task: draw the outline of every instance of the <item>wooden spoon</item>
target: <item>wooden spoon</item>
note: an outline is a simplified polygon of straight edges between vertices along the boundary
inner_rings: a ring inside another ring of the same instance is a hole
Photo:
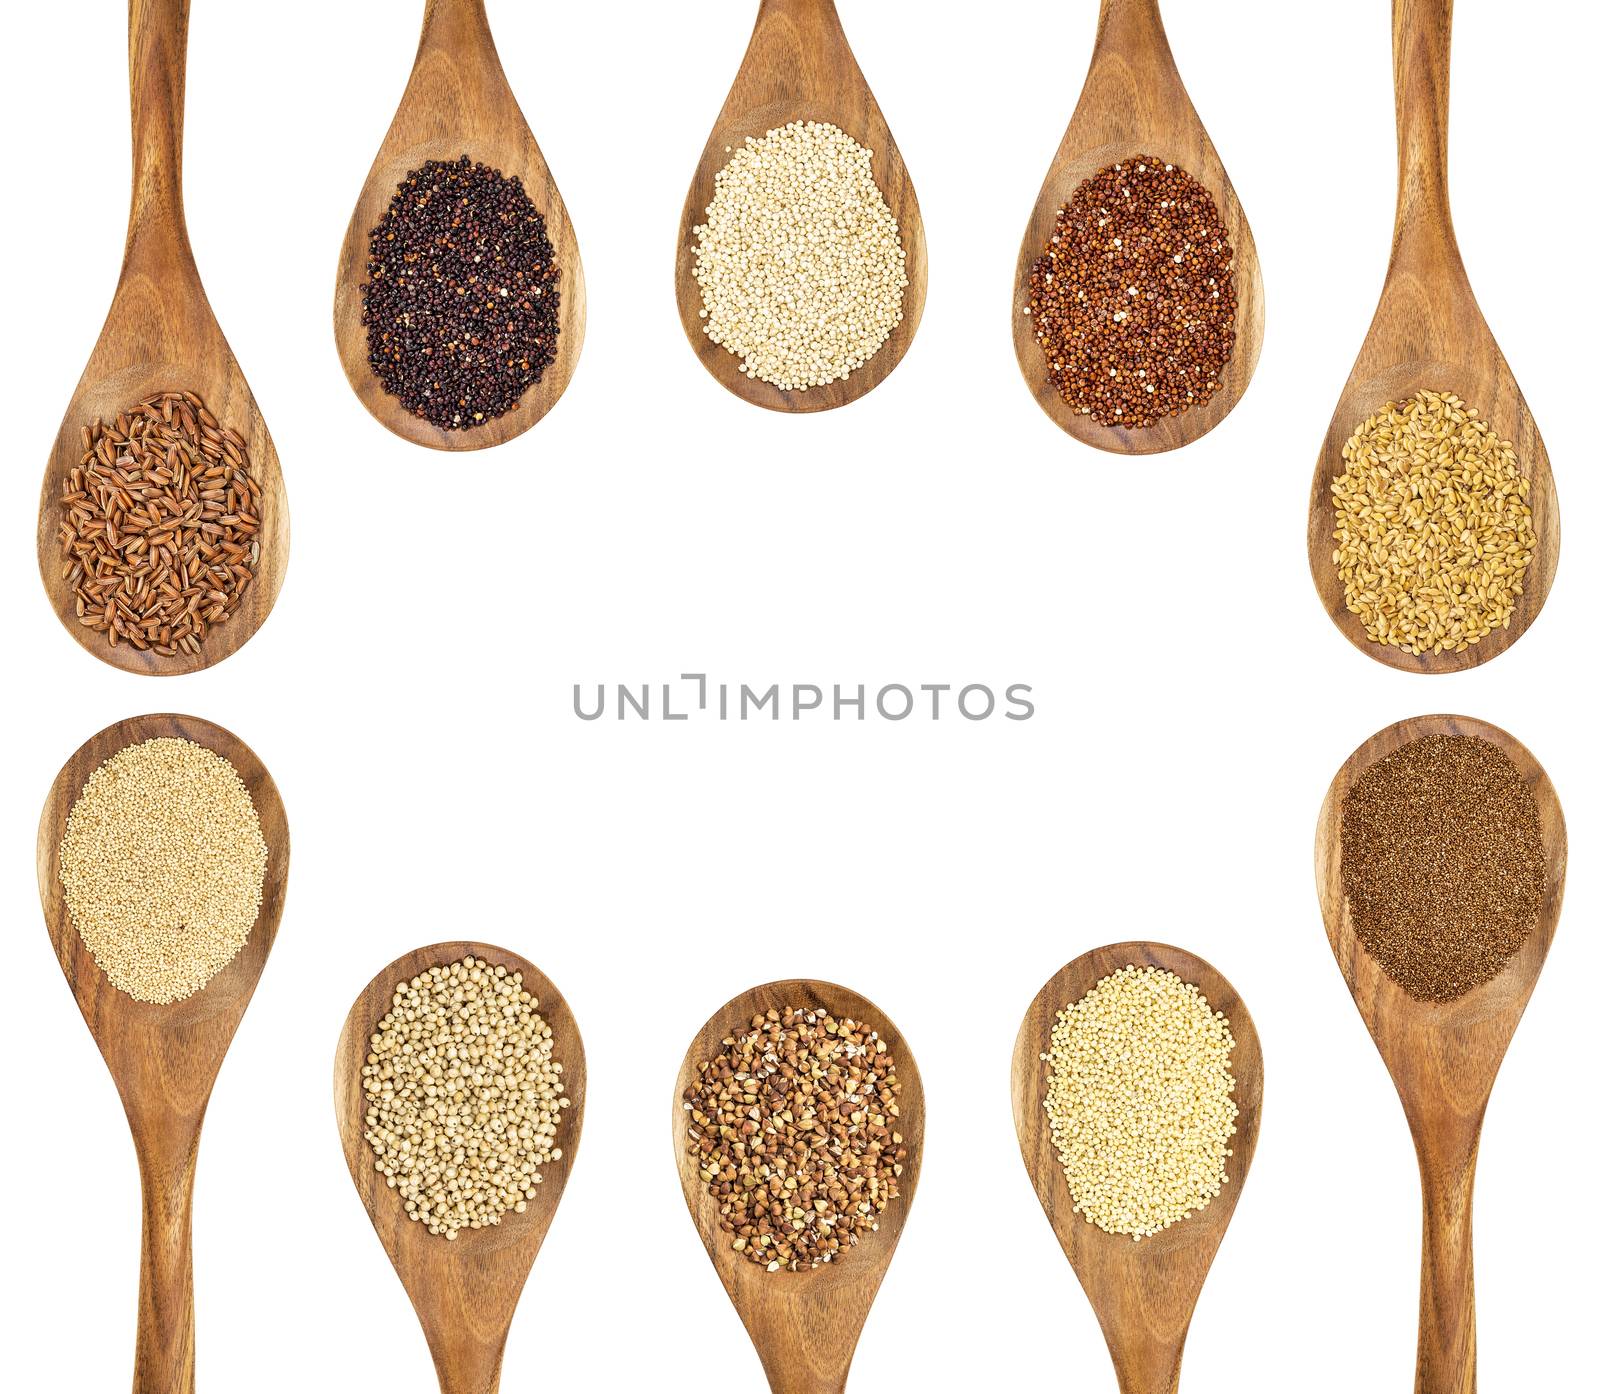
[[[1398,722],[1372,737],[1349,758],[1333,780],[1321,810],[1316,837],[1317,886],[1328,938],[1354,1000],[1393,1078],[1410,1125],[1421,1172],[1424,1208],[1422,1272],[1416,1394],[1470,1394],[1477,1387],[1472,1242],[1472,1199],[1479,1140],[1489,1096],[1503,1058],[1543,966],[1559,918],[1566,861],[1566,831],[1560,803],[1544,771],[1526,748],[1502,729],[1465,716],[1434,715]],[[1417,738],[1439,734],[1481,737],[1498,745],[1515,764],[1537,805],[1546,861],[1546,892],[1537,927],[1496,978],[1449,1003],[1420,1002],[1405,993],[1359,943],[1341,883],[1341,821],[1345,797],[1367,767]]]
[[[1447,186],[1448,79],[1453,0],[1393,0],[1393,41],[1399,157],[1399,189],[1390,264],[1377,310],[1330,423],[1317,464],[1309,507],[1308,550],[1314,581],[1326,611],[1346,638],[1366,655],[1392,667],[1420,673],[1454,672],[1486,662],[1513,644],[1538,616],[1553,583],[1560,547],[1559,509],[1549,461],[1538,428],[1475,299],[1454,233]],[[1370,640],[1362,623],[1348,608],[1334,561],[1332,483],[1344,470],[1342,447],[1368,416],[1423,389],[1454,393],[1514,448],[1520,469],[1527,476],[1537,541],[1521,595],[1507,625],[1462,650],[1416,655]]]
[[[744,400],[777,411],[816,412],[852,403],[879,385],[902,360],[917,330],[926,298],[927,252],[923,224],[914,188],[895,140],[854,58],[832,0],[762,0],[750,44],[693,175],[681,218],[676,261],[676,293],[683,329],[701,363],[719,383]],[[786,391],[740,372],[740,359],[704,334],[701,291],[694,278],[696,226],[702,223],[714,192],[715,177],[748,136],[760,137],[793,121],[830,122],[872,152],[872,175],[897,222],[906,257],[903,318],[875,354],[847,378],[803,391]]]
[[[1260,1123],[1264,1071],[1259,1042],[1250,1014],[1232,985],[1207,962],[1183,950],[1158,943],[1130,942],[1099,948],[1076,958],[1051,978],[1030,1005],[1015,1044],[1012,1068],[1012,1106],[1023,1160],[1047,1216],[1096,1313],[1109,1348],[1122,1394],[1172,1394],[1177,1389],[1184,1345],[1198,1296],[1234,1211],[1254,1154]],[[1044,1102],[1048,1085],[1047,1053],[1057,1012],[1078,1001],[1103,978],[1128,965],[1166,969],[1199,989],[1213,1009],[1227,1016],[1235,1042],[1232,1060],[1238,1114],[1226,1186],[1205,1209],[1153,1236],[1138,1240],[1105,1232],[1074,1212],[1069,1185],[1051,1138]]]
[[[563,996],[538,968],[509,950],[475,942],[458,941],[422,947],[394,961],[370,982],[351,1007],[339,1039],[335,1061],[334,1102],[345,1157],[359,1195],[422,1324],[443,1394],[496,1394],[510,1323],[532,1265],[544,1241],[572,1170],[582,1132],[586,1077],[584,1049],[577,1024]],[[497,1226],[462,1231],[454,1241],[434,1234],[408,1216],[398,1191],[389,1188],[378,1174],[365,1135],[366,1102],[360,1078],[372,1034],[392,1005],[395,987],[432,967],[451,964],[469,956],[518,972],[552,1031],[555,1057],[563,1066],[563,1083],[572,1106],[563,1111],[556,1142],[563,1155],[542,1167],[543,1182],[524,1214],[508,1213]]]
[[[346,376],[359,399],[382,425],[411,442],[440,450],[469,450],[501,445],[535,426],[563,395],[576,369],[583,344],[586,318],[585,280],[576,237],[564,201],[512,91],[497,54],[483,0],[427,0],[419,46],[409,83],[359,196],[340,253],[334,307],[335,336]],[[542,215],[560,274],[559,336],[556,357],[517,408],[471,429],[448,431],[408,412],[381,384],[369,366],[361,287],[365,280],[370,236],[406,175],[428,161],[453,162],[465,155],[521,182],[530,200]]]
[[[1082,442],[1104,450],[1129,454],[1157,453],[1186,445],[1206,434],[1229,414],[1253,379],[1264,330],[1264,292],[1255,243],[1242,206],[1178,73],[1160,17],[1158,0],[1102,0],[1096,44],[1082,94],[1043,183],[1022,242],[1017,263],[1012,313],[1014,345],[1019,367],[1036,400],[1056,424]],[[1049,378],[1030,314],[1029,275],[1055,229],[1057,216],[1081,183],[1107,166],[1144,153],[1178,165],[1212,193],[1233,249],[1237,306],[1234,348],[1215,395],[1205,404],[1141,429],[1102,425],[1068,405]]]
[[[122,271],[107,318],[68,407],[43,475],[37,531],[38,560],[45,590],[64,627],[94,657],[128,671],[161,675],[196,671],[221,661],[246,643],[266,619],[278,595],[289,558],[289,512],[278,458],[263,418],[207,300],[188,239],[182,199],[182,137],[189,0],[129,0],[129,57],[133,142],[132,198]],[[163,656],[121,641],[112,647],[106,635],[79,623],[60,536],[60,497],[66,475],[82,461],[82,430],[96,420],[112,421],[126,409],[162,391],[195,391],[221,424],[237,431],[245,439],[252,476],[261,484],[260,553],[253,583],[234,615],[209,630],[198,652]]]
[[[274,943],[282,911],[289,864],[289,833],[277,787],[256,754],[232,733],[199,718],[164,713],[131,718],[104,729],[79,748],[54,780],[41,817],[36,850],[38,883],[47,930],[71,990],[117,1086],[131,1130],[141,1176],[143,1215],[134,1394],[193,1394],[195,1344],[191,1242],[192,1192],[202,1123],[216,1077]],[[248,939],[235,958],[194,995],[167,1006],[141,1002],[112,986],[71,924],[58,871],[59,851],[70,812],[94,769],[130,745],[161,736],[190,740],[229,760],[250,793],[269,852],[260,911]]]
[[[704,1246],[757,1351],[773,1394],[841,1394],[864,1323],[896,1248],[913,1199],[920,1168],[924,1129],[924,1102],[920,1075],[908,1045],[884,1012],[862,996],[838,985],[816,980],[789,980],[758,986],[729,1001],[708,1020],[688,1047],[674,1089],[672,1135],[684,1197]],[[699,1065],[713,1058],[728,1035],[770,1009],[807,1008],[857,1020],[876,1030],[892,1051],[900,1087],[899,1129],[909,1150],[897,1196],[882,1212],[879,1228],[835,1261],[807,1272],[768,1272],[733,1249],[689,1147],[684,1096],[696,1078]]]

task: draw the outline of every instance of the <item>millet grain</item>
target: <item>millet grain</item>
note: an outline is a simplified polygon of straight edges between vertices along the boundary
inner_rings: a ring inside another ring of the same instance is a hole
[[[1166,969],[1128,965],[1100,980],[1081,1000],[1058,1012],[1045,1056],[1048,1073],[1045,1107],[1052,1140],[1069,1184],[1074,1210],[1103,1231],[1140,1238],[1151,1236],[1207,1207],[1225,1185],[1237,1114],[1230,1058],[1235,1044],[1227,1018],[1212,1009],[1197,989]]]

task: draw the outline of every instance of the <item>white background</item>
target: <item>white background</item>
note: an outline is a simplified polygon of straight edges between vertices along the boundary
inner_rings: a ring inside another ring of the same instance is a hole
[[[1506,725],[1542,759],[1564,800],[1573,856],[1564,927],[1500,1079],[1482,1150],[1477,1227],[1480,1363],[1485,1390],[1574,1390],[1592,1323],[1595,893],[1588,873],[1600,791],[1591,726],[1598,483],[1593,442],[1592,55],[1600,27],[1586,6],[1461,0],[1456,15],[1453,188],[1460,239],[1483,306],[1541,424],[1559,484],[1567,545],[1545,616],[1507,656],[1465,676],[1406,677],[1362,657],[1326,621],[1308,578],[1303,536],[1312,461],[1381,286],[1389,244],[1394,164],[1387,4],[1168,3],[1174,53],[1251,217],[1267,282],[1267,339],[1254,385],[1229,421],[1183,453],[1139,461],[1100,455],[1060,434],[1031,401],[1013,361],[1007,307],[1018,236],[1081,85],[1096,22],[1092,3],[956,6],[841,0],[842,17],[917,184],[931,247],[928,310],[907,361],[862,403],[812,419],[766,414],[721,391],[686,349],[672,300],[673,243],[684,187],[746,42],[754,4],[489,4],[503,59],[576,221],[590,287],[587,347],[568,396],[536,431],[495,452],[447,457],[408,447],[372,422],[345,385],[329,330],[334,265],[349,212],[411,67],[421,3],[195,3],[188,94],[187,206],[200,272],[277,441],[293,508],[293,562],[273,617],[242,653],[203,675],[157,682],[97,664],[64,635],[41,597],[32,541],[40,469],[116,283],[128,168],[123,4],[13,6],[5,84],[8,466],[0,475],[10,740],[0,783],[0,902],[11,930],[1,1028],[7,1387],[98,1393],[127,1387],[134,1332],[138,1229],[136,1168],[114,1090],[61,978],[35,907],[35,820],[59,764],[96,729],[140,711],[187,710],[236,730],[275,772],[293,828],[293,873],[278,945],[220,1078],[202,1147],[195,1226],[200,1385],[208,1391],[434,1387],[421,1333],[348,1182],[329,1101],[333,1043],[352,998],[380,966],[419,944],[469,935],[517,948],[557,980],[581,1019],[591,1079],[582,1155],[510,1336],[505,1389],[758,1389],[761,1371],[683,1212],[667,1128],[675,1068],[701,1020],[745,986],[788,974],[844,980],[890,1012],[920,1059],[930,1118],[921,1191],[855,1361],[855,1388],[1114,1388],[1100,1333],[1019,1166],[1006,1082],[1015,1026],[1039,984],[1082,950],[1129,937],[1171,939],[1213,960],[1246,997],[1265,1045],[1267,1107],[1256,1164],[1195,1316],[1184,1387],[1246,1394],[1410,1387],[1420,1199],[1402,1111],[1327,950],[1312,884],[1312,827],[1329,778],[1356,744],[1399,717],[1453,709]],[[572,683],[663,681],[687,670],[738,683],[1031,682],[1039,708],[1032,722],[578,723]]]

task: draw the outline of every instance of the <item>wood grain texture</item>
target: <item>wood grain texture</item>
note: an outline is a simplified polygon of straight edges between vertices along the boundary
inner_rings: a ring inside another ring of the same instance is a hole
[[[586,1092],[585,1055],[577,1024],[563,996],[538,968],[510,950],[473,941],[432,944],[400,957],[377,974],[352,1005],[339,1039],[334,1068],[334,1104],[345,1157],[355,1186],[423,1327],[443,1394],[496,1394],[510,1324],[529,1273],[543,1243],[572,1171],[581,1138]],[[507,1213],[497,1226],[463,1231],[451,1242],[407,1216],[401,1196],[378,1175],[365,1133],[366,1103],[360,1080],[372,1034],[392,1005],[395,986],[432,967],[451,964],[469,956],[519,972],[553,1034],[554,1058],[562,1064],[565,1092],[571,1102],[558,1127],[556,1143],[564,1155],[542,1167],[543,1182],[524,1214]]]
[[[1046,1214],[1093,1307],[1110,1351],[1122,1394],[1172,1394],[1177,1389],[1183,1349],[1198,1297],[1247,1177],[1259,1133],[1263,1088],[1263,1065],[1259,1041],[1250,1014],[1233,986],[1207,962],[1181,949],[1157,943],[1129,942],[1096,949],[1073,960],[1046,983],[1029,1007],[1016,1040],[1012,1065],[1012,1104],[1023,1160]],[[1048,1088],[1048,1066],[1044,1059],[1057,1013],[1076,1002],[1106,976],[1127,965],[1165,969],[1198,988],[1213,1008],[1227,1016],[1236,1044],[1231,1058],[1238,1115],[1226,1185],[1203,1211],[1143,1240],[1107,1233],[1074,1212],[1070,1188],[1052,1140],[1044,1103]]]
[[[672,1141],[685,1200],[709,1257],[760,1358],[773,1394],[841,1394],[870,1308],[898,1244],[916,1190],[924,1139],[924,1098],[920,1075],[909,1047],[887,1015],[870,1001],[842,986],[815,980],[786,980],[754,988],[729,1001],[710,1018],[690,1043],[673,1090]],[[684,1095],[696,1078],[698,1066],[718,1054],[723,1040],[766,1010],[792,1008],[821,1010],[862,1022],[878,1032],[893,1054],[900,1086],[900,1130],[908,1152],[897,1196],[881,1213],[879,1228],[838,1260],[811,1271],[770,1273],[732,1249],[730,1236],[720,1228],[717,1204],[710,1195],[689,1150]]]
[[[134,1394],[193,1394],[195,1354],[191,1230],[192,1188],[203,1119],[217,1074],[273,946],[282,912],[289,865],[289,836],[283,807],[273,780],[253,751],[230,732],[196,717],[162,714],[130,718],[105,729],[81,746],[57,775],[42,811],[36,849],[38,884],[46,926],[64,974],[122,1098],[142,1176],[143,1218]],[[140,1002],[111,985],[72,926],[58,872],[59,851],[68,816],[92,771],[127,746],[160,736],[190,740],[229,760],[250,792],[269,851],[260,912],[248,938],[234,959],[193,996],[167,1006]]]
[[[1098,31],[1087,79],[1064,136],[1045,177],[1018,253],[1012,311],[1014,345],[1019,367],[1036,401],[1058,426],[1084,443],[1115,453],[1148,454],[1177,449],[1208,433],[1231,412],[1251,382],[1260,353],[1265,321],[1263,281],[1253,235],[1232,183],[1183,85],[1161,21],[1158,0],[1101,0]],[[1233,248],[1237,304],[1235,345],[1216,392],[1208,403],[1142,428],[1105,426],[1071,408],[1049,378],[1030,314],[1029,275],[1054,231],[1057,216],[1081,183],[1108,166],[1143,153],[1180,166],[1212,194]]]
[[[1512,645],[1538,616],[1553,582],[1560,551],[1559,508],[1548,456],[1533,417],[1475,299],[1454,233],[1447,184],[1447,152],[1450,42],[1453,0],[1393,0],[1393,53],[1399,164],[1397,207],[1389,268],[1376,312],[1332,418],[1318,458],[1309,505],[1308,551],[1313,577],[1324,608],[1347,639],[1370,658],[1401,670],[1423,673],[1455,672],[1486,662]],[[1415,655],[1370,640],[1360,620],[1349,611],[1334,561],[1332,482],[1343,472],[1342,447],[1368,416],[1423,389],[1455,393],[1515,449],[1520,468],[1531,481],[1530,499],[1537,539],[1523,591],[1507,625],[1463,650]]]
[[[182,143],[189,0],[129,0],[129,66],[133,144],[131,207],[122,269],[108,316],[65,414],[43,476],[36,541],[40,572],[49,601],[67,631],[93,656],[127,671],[159,675],[197,671],[219,662],[244,645],[267,618],[281,589],[290,551],[288,503],[278,457],[266,424],[209,304],[188,239],[182,199]],[[208,631],[198,653],[164,656],[120,642],[113,647],[104,635],[78,623],[73,589],[64,582],[66,562],[59,535],[61,486],[82,457],[81,430],[95,420],[114,420],[119,413],[156,393],[171,390],[198,392],[220,424],[236,429],[246,442],[252,475],[261,483],[260,554],[255,581],[234,615]]]
[[[903,359],[918,328],[926,298],[927,244],[916,194],[896,142],[851,51],[832,0],[762,0],[750,43],[691,181],[681,217],[676,258],[676,294],[683,330],[701,363],[719,383],[744,400],[772,410],[801,413],[827,410],[851,403],[877,387]],[[739,372],[740,358],[705,335],[700,288],[693,276],[697,241],[693,229],[703,222],[714,192],[715,176],[748,137],[759,137],[792,121],[817,121],[834,125],[872,152],[872,175],[898,225],[906,257],[907,284],[902,300],[903,318],[869,361],[844,380],[802,391],[787,391]]]
[[[581,356],[586,322],[585,279],[576,237],[565,203],[507,80],[494,43],[483,0],[427,0],[418,52],[408,84],[359,196],[340,253],[334,304],[334,331],[345,374],[360,401],[383,426],[412,443],[442,450],[471,450],[501,445],[535,426],[564,394]],[[405,176],[428,161],[453,162],[465,155],[521,182],[530,200],[542,215],[560,274],[559,338],[555,358],[516,409],[468,430],[447,431],[409,412],[381,384],[370,368],[360,286],[365,282],[370,237]]]
[[[1566,864],[1566,830],[1559,800],[1546,774],[1528,750],[1503,730],[1471,717],[1433,714],[1396,723],[1364,743],[1336,774],[1323,804],[1316,834],[1316,879],[1327,935],[1342,974],[1399,1092],[1417,1150],[1424,1204],[1423,1251],[1416,1394],[1471,1394],[1476,1388],[1475,1313],[1472,1252],[1473,1181],[1482,1126],[1493,1082],[1545,961],[1559,917]],[[1477,736],[1495,743],[1514,762],[1538,807],[1547,871],[1546,893],[1536,929],[1497,977],[1452,1002],[1427,1003],[1409,998],[1359,943],[1342,886],[1341,823],[1345,797],[1366,768],[1413,740],[1430,735]]]

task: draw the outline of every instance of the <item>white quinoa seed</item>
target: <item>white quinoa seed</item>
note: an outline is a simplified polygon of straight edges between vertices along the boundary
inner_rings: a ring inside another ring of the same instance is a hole
[[[1129,965],[1104,978],[1078,1002],[1059,1011],[1051,1032],[1045,1105],[1053,1141],[1068,1181],[1076,1212],[1104,1231],[1140,1238],[1153,1235],[1205,1208],[1227,1182],[1227,1161],[1238,1115],[1230,1064],[1234,1041],[1226,1018],[1212,1010],[1197,989],[1167,970]]]
[[[877,352],[902,317],[902,298],[908,279],[898,225],[872,175],[872,153],[833,124],[793,121],[760,137],[748,137],[718,174],[703,225],[697,226],[694,276],[702,292],[704,333],[741,359],[740,371],[785,390],[803,390],[847,378]]]
[[[113,986],[141,1001],[167,1005],[195,994],[234,957],[247,940],[260,910],[268,850],[250,794],[229,760],[188,740],[163,737],[129,745],[94,770],[70,811],[59,852],[58,872],[73,927]]]
[[[462,1231],[498,1224],[507,1211],[524,1212],[543,1180],[540,1167],[563,1156],[554,1144],[562,1110],[571,1106],[563,1091],[563,1066],[553,1058],[553,1033],[519,974],[468,956],[456,963],[434,967],[396,986],[391,1009],[372,1036],[361,1079],[367,1103],[365,1137],[375,1156],[374,1169],[400,1194],[409,1217],[451,1241]]]

